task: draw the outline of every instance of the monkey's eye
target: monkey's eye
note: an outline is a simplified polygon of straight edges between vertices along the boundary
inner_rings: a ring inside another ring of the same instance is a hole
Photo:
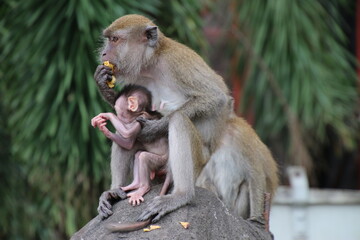
[[[111,36],[109,40],[113,42],[116,42],[120,39],[117,37],[113,36],[112,38]]]

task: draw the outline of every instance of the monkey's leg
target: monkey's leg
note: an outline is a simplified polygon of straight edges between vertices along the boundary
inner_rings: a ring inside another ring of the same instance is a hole
[[[98,210],[99,214],[102,218],[106,218],[113,214],[111,210],[112,206],[111,203],[115,200],[121,200],[126,198],[126,193],[119,187],[125,185],[126,181],[127,181],[130,170],[130,163],[134,156],[135,149],[131,151],[126,150],[121,148],[114,142],[112,146],[111,162],[111,166],[112,180],[111,189],[102,193],[101,197],[100,195]]]
[[[136,146],[131,150],[127,150],[120,147],[115,143],[112,144],[111,161],[111,166],[110,164],[112,178],[111,189],[116,188],[118,188],[125,185],[129,179],[129,178],[131,174],[130,169],[134,159],[135,155],[135,154],[138,150]]]
[[[201,150],[202,145],[197,131],[191,121],[187,117],[177,111],[171,116],[169,124],[169,166],[172,173],[174,188],[171,194],[163,196],[157,196],[149,203],[143,213],[139,216],[138,221],[142,221],[150,218],[154,216],[153,222],[158,221],[162,216],[183,206],[190,202],[195,193],[193,161],[199,161],[199,159],[195,159],[202,157]]]
[[[150,172],[153,170],[159,169],[165,165],[167,161],[167,154],[163,155],[160,155],[145,151],[143,151],[139,154],[138,158],[138,162],[139,186],[137,190],[128,194],[127,196],[130,197],[129,202],[131,204],[134,206],[139,204],[144,201],[143,197],[150,189]]]
[[[170,184],[172,180],[171,172],[169,170],[166,175],[166,177],[164,183],[162,187],[159,195],[161,196],[166,194],[169,188]]]
[[[261,216],[263,211],[263,193],[268,192],[272,193],[272,190],[266,188],[266,172],[271,172],[274,177],[268,180],[275,186],[277,181],[276,172],[276,165],[265,145],[259,139],[256,134],[245,121],[239,118],[230,118],[227,127],[221,139],[221,143],[211,157],[197,181],[198,186],[207,188],[217,194],[233,212],[245,219],[253,217]]]
[[[135,155],[135,157],[133,169],[133,179],[132,183],[124,187],[122,187],[120,188],[124,191],[128,191],[138,189],[140,184],[139,169],[139,156],[141,152],[142,151],[138,151]]]
[[[226,205],[231,211],[236,213],[237,216],[241,216],[245,219],[249,218],[250,210],[249,188],[245,176],[247,176],[238,161],[242,156],[237,154],[237,150],[235,148],[229,147],[228,143],[232,143],[232,140],[225,137],[223,142],[212,156],[202,171],[196,182],[197,186],[205,188],[215,193]]]

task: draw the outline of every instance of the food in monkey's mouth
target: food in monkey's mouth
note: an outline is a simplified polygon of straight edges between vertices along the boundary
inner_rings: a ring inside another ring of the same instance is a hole
[[[107,84],[109,88],[113,88],[115,87],[116,79],[114,75],[113,74],[111,81],[108,81]],[[114,65],[109,62],[110,61],[106,61],[102,64],[104,65],[111,68],[111,69],[114,73]]]

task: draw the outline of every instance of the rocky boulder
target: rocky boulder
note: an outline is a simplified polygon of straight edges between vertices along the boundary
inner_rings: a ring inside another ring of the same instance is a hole
[[[126,200],[116,203],[113,207],[114,214],[107,219],[101,220],[98,215],[72,236],[71,240],[97,240],[102,239],[106,240],[129,239],[221,239],[238,239],[261,240],[268,240],[272,239],[271,234],[264,230],[264,226],[256,222],[246,220],[233,216],[227,209],[221,200],[220,200],[211,192],[202,188],[196,188],[196,196],[190,204],[168,214],[161,219],[157,223],[161,228],[149,232],[145,232],[141,229],[133,232],[121,233],[117,232],[113,233],[106,228],[106,224],[121,222],[133,222],[141,213],[148,202],[160,192],[161,185],[156,185],[144,198],[146,201],[139,206],[133,207]],[[179,222],[189,222],[190,226],[186,230]]]

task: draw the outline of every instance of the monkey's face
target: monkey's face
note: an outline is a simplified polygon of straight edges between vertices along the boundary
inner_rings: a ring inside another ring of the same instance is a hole
[[[104,33],[104,35],[105,39],[103,48],[101,52],[101,62],[109,61],[111,63],[115,66],[114,70],[114,74],[117,75],[117,72],[121,70],[120,66],[121,66],[120,60],[124,57],[121,56],[126,52],[124,50],[126,49],[128,39],[127,39],[125,34],[121,34],[121,32],[116,32],[118,33],[113,33],[105,35]]]
[[[101,52],[101,62],[108,61],[116,66],[114,73],[116,77],[127,76],[137,76],[143,67],[147,67],[154,53],[158,40],[158,28],[152,25],[144,24],[132,26],[128,26],[119,29],[117,26],[124,26],[119,22],[116,21],[103,31],[103,36],[105,37],[105,41],[103,49]]]
[[[119,117],[122,114],[120,113],[126,112],[128,108],[128,102],[126,97],[124,96],[120,96],[116,101],[114,107],[115,111]]]

